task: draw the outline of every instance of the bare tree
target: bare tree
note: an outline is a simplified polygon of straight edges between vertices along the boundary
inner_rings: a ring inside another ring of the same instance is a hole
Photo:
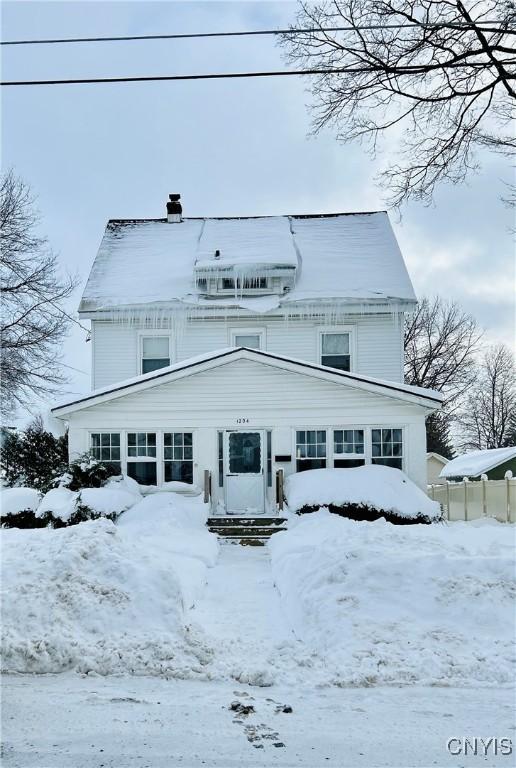
[[[3,178],[0,185],[0,289],[1,305],[0,318],[2,397],[2,413],[12,415],[18,407],[30,406],[36,398],[54,393],[64,380],[61,372],[59,346],[67,332],[70,319],[62,308],[62,302],[70,296],[76,284],[72,277],[61,278],[58,273],[57,257],[50,251],[46,239],[37,235],[38,217],[29,187],[10,171]]]
[[[476,357],[482,335],[474,318],[463,311],[457,303],[444,301],[437,297],[431,300],[425,297],[418,305],[414,313],[407,317],[405,328],[405,380],[412,385],[431,388],[441,392],[445,397],[444,409],[431,415],[426,419],[427,450],[436,452],[451,459],[453,453],[450,431],[454,415],[464,395],[474,380],[476,369]]]
[[[456,409],[461,398],[471,385],[476,375],[476,357],[482,335],[473,316],[463,311],[456,302],[447,302],[438,297],[431,300],[426,297],[419,303],[414,313],[407,318],[405,330],[405,378],[408,383],[437,390],[444,394],[447,412],[451,413]]]
[[[295,65],[320,71],[312,86],[315,131],[331,125],[341,141],[364,140],[374,155],[379,137],[388,132],[399,139],[399,160],[385,169],[382,177],[391,190],[391,201],[395,206],[411,198],[430,202],[436,184],[442,181],[461,182],[476,165],[476,150],[480,147],[511,156],[516,151],[516,139],[510,123],[516,97],[516,9],[513,0],[331,0],[318,5],[302,2],[296,25],[281,38],[289,61]]]
[[[462,446],[466,448],[487,449],[502,447],[508,444],[508,439],[514,426],[516,415],[516,379],[513,353],[504,345],[497,345],[488,349],[479,365],[474,383],[458,415],[458,422],[462,431]]]

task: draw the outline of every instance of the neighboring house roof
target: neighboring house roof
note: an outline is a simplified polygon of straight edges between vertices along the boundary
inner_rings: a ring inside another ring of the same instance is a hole
[[[247,218],[186,218],[180,223],[168,224],[166,219],[148,220],[109,220],[84,291],[79,311],[84,313],[150,304],[170,304],[186,308],[208,306],[241,306],[246,309],[264,312],[301,303],[317,303],[323,300],[340,300],[362,302],[415,303],[415,294],[387,213],[381,212],[302,216],[278,216]],[[260,265],[296,267],[296,286],[284,296],[208,299],[199,296],[194,281],[194,267],[208,263],[216,251],[220,251],[219,264],[253,268]]]
[[[139,391],[222,365],[241,359],[252,360],[279,368],[354,387],[422,406],[434,410],[440,407],[443,398],[439,392],[414,386],[367,377],[259,350],[238,347],[224,349],[190,358],[150,373],[140,375],[113,385],[95,390],[89,394],[72,401],[56,405],[51,412],[59,418],[72,412],[134,392]]]
[[[444,478],[451,477],[475,477],[487,472],[492,469],[509,460],[516,457],[516,447],[507,447],[503,448],[471,451],[451,460],[441,471],[439,476]]]
[[[427,461],[429,458],[433,458],[442,463],[443,465],[448,463],[450,460],[435,452],[427,452]]]

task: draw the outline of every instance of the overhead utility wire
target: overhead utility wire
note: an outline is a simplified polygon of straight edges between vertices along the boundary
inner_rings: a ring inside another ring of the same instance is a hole
[[[44,80],[12,81],[1,81],[0,86],[29,86],[52,85],[87,84],[112,83],[125,83],[159,81],[182,81],[228,79],[236,79],[266,77],[277,77],[326,74],[361,73],[371,71],[371,67],[352,67],[348,68],[330,68],[295,70],[217,73],[172,75],[160,75],[121,77],[95,78],[79,78]],[[468,68],[485,67],[480,63],[467,63],[458,62],[453,64],[447,64],[448,68]],[[406,67],[406,74],[424,74],[427,70],[422,66]],[[378,71],[383,71],[382,67],[378,67]]]
[[[185,39],[230,37],[280,35],[325,32],[352,31],[369,31],[387,29],[395,29],[414,28],[417,24],[398,23],[400,24],[382,24],[347,26],[304,28],[298,29],[294,28],[284,29],[224,32],[184,33],[145,35],[115,36],[39,39],[27,39],[0,41],[0,45],[8,46],[23,45],[61,44],[91,42],[109,42],[155,40]],[[467,23],[428,23],[422,24],[425,28],[440,29],[472,29],[476,26],[485,32],[494,31],[500,31],[500,21],[483,21],[475,25]],[[495,30],[488,29],[485,25],[497,25]]]

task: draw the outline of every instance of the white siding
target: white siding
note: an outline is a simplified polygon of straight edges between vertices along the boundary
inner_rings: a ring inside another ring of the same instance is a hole
[[[319,332],[325,326],[314,321],[253,318],[244,317],[233,320],[191,320],[175,339],[172,331],[172,347],[176,361],[230,346],[230,328],[251,327],[266,328],[266,351],[315,363],[319,362]],[[388,380],[403,381],[403,317],[389,314],[360,315],[353,315],[342,321],[342,325],[351,326],[355,333],[355,356],[353,362],[353,370],[361,374]],[[93,321],[93,389],[106,386],[139,374],[139,329],[126,325],[102,321]]]
[[[195,455],[195,482],[201,482],[202,470],[207,468],[216,473],[216,429],[253,428],[268,428],[273,430],[273,453],[287,453],[288,434],[297,428],[343,426],[387,426],[404,428],[405,470],[423,488],[426,482],[426,467],[424,409],[387,396],[365,392],[349,385],[323,381],[307,375],[282,370],[268,364],[245,360],[238,360],[172,382],[160,384],[141,392],[121,395],[114,400],[84,409],[70,416],[70,450],[72,454],[83,452],[89,431],[120,431],[129,430],[192,429],[197,432]]]

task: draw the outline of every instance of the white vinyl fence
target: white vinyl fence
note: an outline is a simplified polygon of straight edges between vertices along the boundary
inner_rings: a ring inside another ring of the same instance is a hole
[[[428,495],[434,500],[440,503],[448,520],[472,520],[487,516],[494,517],[502,522],[516,522],[516,480],[509,471],[504,480],[489,480],[485,478],[473,481],[465,478],[460,482],[445,482],[428,486]]]

